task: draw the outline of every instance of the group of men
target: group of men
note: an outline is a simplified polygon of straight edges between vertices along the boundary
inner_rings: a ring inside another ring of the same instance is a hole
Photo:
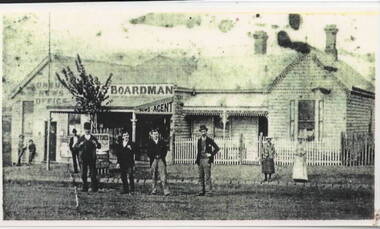
[[[88,188],[87,174],[90,169],[92,191],[97,192],[98,186],[96,164],[96,149],[100,148],[101,146],[96,137],[90,134],[90,123],[85,123],[84,128],[85,134],[79,137],[75,128],[73,131],[73,136],[70,140],[69,145],[72,153],[74,172],[78,174],[78,166],[81,167],[83,184],[82,191],[87,192]],[[204,125],[201,125],[199,130],[201,135],[197,143],[197,153],[195,162],[198,166],[198,170],[200,189],[199,196],[212,195],[211,169],[211,165],[214,161],[214,157],[219,151],[219,147],[212,138],[207,135],[208,128]],[[147,143],[148,157],[149,157],[153,183],[151,194],[157,194],[157,186],[158,178],[161,180],[164,196],[170,195],[170,189],[167,180],[166,156],[168,149],[166,143],[160,138],[159,129],[152,129],[149,134],[150,136]],[[115,148],[117,159],[117,165],[120,170],[121,179],[123,184],[121,194],[134,194],[134,180],[135,158],[137,151],[137,147],[130,139],[129,133],[124,130],[121,137],[118,141]],[[265,181],[269,180],[274,172],[274,163],[273,159],[275,155],[275,150],[270,138],[267,138],[267,142],[264,146],[262,158],[262,171],[265,175]]]
[[[96,138],[90,134],[90,123],[85,123],[84,128],[85,134],[79,137],[75,128],[73,131],[73,136],[70,140],[69,146],[72,153],[74,172],[78,174],[78,165],[81,169],[82,173],[83,187],[82,191],[87,192],[88,188],[87,174],[89,167],[91,179],[91,188],[94,193],[98,190],[98,182],[96,178],[97,173],[96,168],[96,149],[102,147]],[[157,188],[158,178],[161,180],[164,196],[170,195],[170,189],[167,180],[166,156],[168,149],[166,143],[160,138],[159,129],[152,129],[150,132],[150,137],[147,143],[148,155],[150,162],[153,184],[151,194],[153,195],[157,194],[158,186]],[[198,141],[198,151],[195,163],[198,165],[200,189],[199,195],[202,196],[212,193],[211,170],[211,165],[214,161],[214,157],[219,150],[218,146],[213,139],[207,136],[207,127],[201,124],[200,128],[201,136]],[[135,158],[137,150],[136,146],[130,139],[129,133],[123,130],[122,137],[117,143],[115,148],[117,159],[117,164],[120,170],[121,179],[123,184],[121,194],[134,194],[134,180]]]

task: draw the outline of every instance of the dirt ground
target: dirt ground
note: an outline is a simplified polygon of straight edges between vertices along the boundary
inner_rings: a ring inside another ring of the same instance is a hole
[[[142,168],[137,168],[136,177],[138,181],[135,195],[131,196],[118,194],[121,184],[103,184],[100,193],[86,193],[78,192],[79,207],[76,208],[74,185],[70,176],[70,166],[63,164],[52,164],[51,170],[47,171],[44,165],[36,165],[29,167],[5,167],[3,193],[5,220],[75,220],[84,219],[103,220],[110,219],[143,220],[224,220],[307,219],[368,219],[373,218],[374,201],[373,180],[373,167],[309,167],[309,177],[311,182],[306,186],[283,182],[289,180],[292,168],[286,167],[278,168],[279,174],[274,178],[287,185],[279,185],[275,182],[267,184],[238,182],[236,181],[253,179],[255,181],[262,179],[259,166],[213,166],[213,177],[215,181],[226,180],[230,182],[215,182],[215,192],[213,196],[197,197],[199,188],[196,182],[196,167],[192,165],[182,165],[168,166],[168,170],[172,195],[168,197],[161,195],[149,195],[151,186],[149,173]],[[347,186],[335,184],[352,184]],[[80,188],[80,178],[77,184]]]
[[[299,186],[279,187],[275,185],[217,185],[213,196],[197,197],[198,185],[182,183],[171,184],[172,195],[167,197],[161,195],[149,195],[150,185],[144,184],[137,185],[135,195],[131,196],[119,194],[119,185],[108,187],[97,193],[85,193],[79,192],[79,205],[77,209],[73,185],[67,184],[28,182],[6,182],[4,186],[4,220],[11,220],[40,220],[44,219],[57,220],[89,219],[98,220],[110,219],[151,220],[213,220],[294,219],[368,219],[373,217],[373,191],[368,190],[332,189]]]

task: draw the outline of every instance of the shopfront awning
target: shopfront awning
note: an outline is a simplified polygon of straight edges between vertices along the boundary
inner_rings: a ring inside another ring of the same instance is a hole
[[[231,116],[266,116],[268,112],[268,109],[265,103],[265,94],[258,94],[254,93],[250,94],[208,94],[199,94],[192,97],[185,101],[183,110],[186,115],[219,115],[224,112]]]
[[[149,113],[170,113],[174,110],[172,108],[173,96],[132,96],[128,97],[113,97],[112,101],[110,106],[108,106],[111,112],[126,112]],[[61,106],[57,105],[58,106],[47,106],[47,109],[55,113],[69,113],[74,112],[76,106],[70,105]]]

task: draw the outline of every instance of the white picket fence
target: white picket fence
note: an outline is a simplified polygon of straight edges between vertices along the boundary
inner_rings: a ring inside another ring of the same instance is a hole
[[[220,147],[220,151],[216,155],[214,159],[214,164],[228,164],[230,165],[245,164],[257,162],[258,158],[258,142],[252,142],[247,146],[244,140],[237,138],[226,138],[223,142],[223,138],[215,138],[214,140],[216,144]],[[181,164],[185,164],[194,163],[196,159],[197,149],[197,144],[198,138],[179,138],[175,140],[175,150],[174,163]]]
[[[307,157],[307,165],[319,165],[323,166],[328,165],[342,165],[341,150],[340,141],[333,139],[326,139],[321,141],[304,142],[304,147]],[[273,141],[277,154],[275,158],[275,163],[279,165],[289,165],[293,164],[294,160],[294,155],[296,151],[297,141],[292,141],[279,139],[281,140]]]
[[[220,151],[215,157],[214,164],[226,164],[230,165],[247,164],[260,163],[259,145],[262,144],[257,140],[253,140],[234,138],[226,138],[223,142],[223,138],[214,138],[215,142],[220,147]],[[310,165],[341,165],[342,163],[340,141],[335,139],[326,139],[323,141],[304,142],[304,147],[307,154],[307,163]],[[196,158],[198,138],[179,138],[175,140],[175,150],[174,163],[181,164],[191,164],[195,162]],[[273,140],[276,151],[275,163],[278,165],[289,165],[293,164],[297,141],[293,141],[278,139],[280,140]]]

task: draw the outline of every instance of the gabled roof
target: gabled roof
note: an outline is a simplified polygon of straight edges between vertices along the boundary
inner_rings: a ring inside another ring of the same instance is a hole
[[[350,66],[340,61],[335,61],[327,54],[312,47],[310,54],[302,54],[282,47],[281,54],[275,55],[268,54],[262,55],[253,55],[245,57],[230,57],[226,56],[220,57],[192,57],[172,58],[160,55],[144,61],[137,65],[129,65],[82,59],[82,61],[87,71],[99,77],[102,82],[108,77],[110,73],[113,73],[112,84],[162,84],[166,83],[175,84],[180,87],[202,90],[208,89],[213,90],[248,90],[250,89],[271,90],[278,81],[283,77],[307,55],[313,55],[316,62],[332,74],[343,84],[346,89],[351,90],[355,87],[372,92],[374,88],[373,84],[364,79],[361,75]],[[75,69],[75,58],[66,56],[54,55],[52,58],[52,77],[55,77],[55,72],[60,72],[65,67],[70,66],[71,69]],[[14,90],[11,95],[11,99],[15,97],[35,76],[39,72],[50,62],[47,56],[35,69],[28,74],[25,78]]]
[[[306,54],[300,54],[292,63],[287,66],[283,70],[273,81],[268,87],[268,91],[271,91],[279,81],[287,75],[293,68],[307,57],[311,57],[311,58],[319,67],[323,69],[334,77],[343,88],[350,91],[355,90],[358,88],[371,93],[374,93],[375,89],[373,84],[367,80],[359,73],[350,66],[342,61],[333,59],[334,57],[319,50],[312,47],[310,53]]]
[[[22,80],[16,87],[12,89],[10,96],[11,100],[12,99],[28,84],[36,75],[39,72],[46,66],[48,65],[49,61],[49,56],[47,56]]]

